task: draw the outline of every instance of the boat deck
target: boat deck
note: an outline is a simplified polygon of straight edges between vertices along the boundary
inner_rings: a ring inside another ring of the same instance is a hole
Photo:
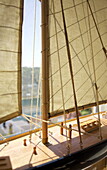
[[[62,136],[60,133],[60,127],[58,126],[53,126],[55,127],[50,127],[49,130],[48,134],[49,134],[49,141],[48,145],[44,145],[41,141],[42,141],[41,137],[40,132],[35,132],[37,133],[32,134],[31,142],[29,142],[29,136],[22,137],[18,139],[11,141],[6,147],[5,145],[7,144],[1,144],[0,147],[0,158],[2,157],[6,157],[8,156],[9,158],[13,169],[21,170],[41,164],[58,158],[67,155],[68,153],[72,153],[78,151],[83,148],[90,146],[96,143],[101,141],[99,137],[98,139],[99,133],[98,129],[88,134],[82,134],[82,137],[83,145],[81,148],[80,143],[78,132],[77,132],[73,130],[72,133],[72,139],[67,138],[66,135],[66,131],[64,128],[64,133]],[[107,119],[102,119],[102,124],[101,128],[103,139],[107,139]],[[77,127],[75,125],[75,121],[72,121],[67,123],[67,126],[69,126],[69,124],[74,124],[73,128],[77,129]],[[81,119],[80,121],[85,121],[90,118],[88,116],[88,118]],[[35,145],[37,154],[33,154]],[[27,146],[24,146],[24,139],[26,139],[26,142]],[[91,118],[93,118],[94,117],[90,117]]]

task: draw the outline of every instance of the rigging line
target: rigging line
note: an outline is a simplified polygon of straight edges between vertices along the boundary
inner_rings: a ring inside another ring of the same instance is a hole
[[[18,51],[8,50],[0,49],[1,52],[13,53],[17,54],[21,54],[22,52],[23,51]]]
[[[61,68],[60,55],[58,50],[58,56],[59,70],[58,70],[60,73],[61,87],[62,97],[63,107],[64,111],[65,125],[66,123],[66,119],[65,110],[64,97],[63,86],[62,79]],[[57,30],[56,20],[54,20],[55,24],[56,38],[57,49],[59,49],[58,41]],[[53,10],[55,14],[55,8],[54,3],[52,0],[53,4]]]
[[[84,47],[82,50],[77,53],[76,53],[77,52],[73,49],[75,53],[76,54],[71,58],[74,59],[75,57],[79,57],[77,56],[82,53],[84,51]],[[63,46],[57,50],[51,53],[48,57],[54,54],[59,50],[59,51],[67,46],[65,45]],[[81,35],[77,37],[71,41],[69,41],[70,46],[73,48],[71,44],[72,42],[76,40],[76,39],[81,37],[82,35],[86,34],[86,32]],[[99,38],[98,37],[92,41],[92,43],[96,42]],[[86,49],[91,45],[89,44],[85,46]],[[100,53],[98,52],[102,51],[102,49],[95,54],[96,57],[97,53]],[[107,32],[105,33],[103,33],[102,36],[107,33]],[[94,28],[93,26],[92,29]],[[88,29],[87,32],[89,31]],[[64,33],[63,30],[62,32]]]
[[[0,5],[2,5],[8,7],[15,8],[19,10],[23,10],[23,6],[21,7],[20,7],[13,5],[2,3],[0,1]]]
[[[44,120],[40,118],[35,117],[25,114],[24,114],[26,117],[33,118],[33,119],[41,121],[47,123],[52,123],[50,121]],[[38,126],[40,127],[39,124]]]
[[[96,102],[94,102],[89,104],[83,105],[78,107],[79,110],[81,110],[93,107],[94,106],[96,106]],[[60,112],[54,111],[53,116],[50,117],[55,117],[63,114],[63,111],[61,110],[58,111]],[[75,110],[74,106],[73,108],[66,109],[66,113],[74,112]],[[105,101],[99,101],[100,106],[102,104],[106,104],[107,102],[107,100],[103,100]]]
[[[76,4],[77,7],[81,5],[83,5],[87,2],[86,1]],[[70,6],[72,7],[68,7],[66,8],[65,6],[64,11],[74,8],[74,6]],[[107,7],[105,7],[103,8],[95,11],[97,12],[107,9]],[[55,14],[58,14],[62,11],[56,11]],[[49,14],[49,16],[53,15],[51,14],[53,13]]]
[[[88,20],[89,30],[88,41],[90,41],[90,45],[91,53],[92,53],[92,45],[93,41],[92,43],[91,33],[91,29],[92,31],[89,18],[90,17],[89,12],[89,11],[87,8],[88,13],[88,17],[89,15]],[[95,89],[93,85],[94,91],[94,100],[96,98],[95,91]],[[91,58],[93,61],[93,57]],[[96,40],[98,39],[97,37]],[[94,57],[96,56],[95,54]],[[96,70],[97,72],[97,67]],[[102,98],[101,95],[100,97]],[[88,6],[86,7],[88,8]],[[94,55],[90,55],[92,56]],[[91,75],[93,75],[92,73]],[[101,50],[102,52],[102,49]],[[99,95],[100,95],[100,94],[99,93]]]
[[[5,73],[16,73],[21,71],[21,69],[19,70],[20,69],[16,70],[1,70],[0,72]]]
[[[107,84],[107,80],[104,85],[103,84],[102,89],[101,87],[99,91],[101,91]]]
[[[57,32],[60,33],[62,31],[63,33],[63,29],[62,29],[60,24],[56,18],[55,16],[55,12],[54,14],[51,9],[49,9],[51,13],[51,15],[53,15],[57,22],[57,23],[61,29],[61,30]],[[86,18],[92,15],[91,14],[87,16],[82,18],[82,19],[79,20],[80,22],[84,20],[84,19],[88,19]],[[67,27],[68,28],[76,24],[77,24],[77,20],[76,22],[72,24]],[[100,24],[106,21],[107,19],[104,20],[98,23]],[[50,38],[54,36],[54,34],[50,37],[48,38]],[[99,10],[95,12],[101,11]],[[103,9],[106,9],[107,7],[105,8]],[[93,29],[93,27],[90,28]],[[101,10],[103,10],[102,8]],[[94,12],[93,11],[93,13],[94,13]]]
[[[22,91],[15,93],[9,93],[1,94],[0,96],[10,95],[8,96],[10,96],[19,94],[20,96],[21,92]],[[9,87],[8,85],[7,89]]]
[[[34,33],[33,38],[34,36],[33,41],[33,52],[32,65],[32,83],[31,96],[31,109],[30,114],[32,117],[33,111],[33,100],[34,86],[34,63],[35,49],[35,40],[36,36],[35,38],[36,34],[36,0],[33,2],[35,3],[34,8]],[[32,121],[30,124],[30,131],[32,128]],[[30,141],[31,139],[31,135],[33,134],[30,134]]]
[[[8,29],[12,30],[16,30],[17,31],[22,32],[22,29],[20,29],[10,26],[12,27],[8,26],[4,25],[5,26],[1,25],[0,24],[0,28]]]
[[[90,74],[90,78],[92,85],[93,89],[92,87],[94,95],[95,97],[95,90],[94,92],[93,82],[91,77],[91,73],[89,65],[88,58],[86,51],[85,44],[83,38],[81,29],[80,24],[78,17],[77,11],[75,3],[75,1],[73,0],[74,5],[75,9],[76,17],[77,17],[78,25],[81,36],[82,42],[84,49],[85,54],[88,67],[89,72]],[[82,5],[83,9],[84,17],[85,15],[84,6]],[[87,28],[86,19],[85,21],[86,26]],[[82,99],[83,98],[84,97],[83,95]],[[81,99],[79,100],[80,102],[81,100]]]
[[[39,108],[39,104],[41,96],[41,90],[40,92],[41,86],[41,66],[40,68],[39,77],[38,90],[37,100],[36,109],[36,116],[37,118],[39,114],[38,113],[39,110],[40,112]],[[36,121],[36,123],[37,123],[37,122]]]
[[[41,127],[39,125],[32,121],[32,118],[34,117],[30,116],[30,120],[28,117],[27,119],[28,115],[22,114],[22,118],[23,117],[32,124],[33,124],[40,128],[41,131]],[[31,130],[30,133],[32,133]]]
[[[95,10],[95,4],[94,1],[92,0],[93,3],[94,11],[97,11]],[[98,19],[96,14],[96,20],[98,24]],[[107,32],[105,32],[102,34],[102,36],[107,33]],[[107,50],[104,51],[106,52],[106,56],[107,56]],[[106,66],[107,66],[107,60],[106,60]],[[106,72],[107,72],[107,67],[106,67]],[[97,13],[95,12],[95,14]],[[99,23],[100,24],[100,23]],[[106,59],[107,59],[107,58]]]
[[[81,85],[77,90],[76,92],[78,92],[85,83],[87,82],[88,78],[82,83],[84,84],[81,84]],[[73,95],[71,95],[65,102],[65,104],[71,99]],[[55,92],[53,96],[52,95],[50,99],[51,101],[51,98],[54,98],[52,97],[54,96],[59,92],[60,88],[56,93]],[[67,80],[69,81],[65,83],[64,86],[68,83],[69,83],[71,79],[69,80]],[[59,109],[57,109],[57,111],[61,109],[60,108],[62,108],[62,104]],[[87,91],[88,92],[90,88],[91,90],[92,86],[91,86]],[[84,96],[81,98],[82,99]],[[80,101],[80,100],[79,99],[79,101]]]
[[[56,126],[63,127],[64,129],[72,131],[73,130],[78,132],[78,130],[69,128],[69,127],[61,125],[58,123],[53,122],[50,120],[51,121],[42,120],[44,119],[34,118],[35,119],[40,120],[38,121],[44,122],[48,124],[48,123],[51,124],[55,125]],[[26,117],[31,117],[31,116],[24,114],[21,116],[28,118]],[[80,131],[82,132],[81,133],[85,134],[89,134],[89,133],[85,132]],[[96,135],[92,135],[90,134],[92,136],[96,136],[97,137]],[[32,118],[33,118],[33,117],[32,116]]]
[[[65,6],[64,11],[74,8],[74,6],[69,6],[71,7],[66,7]],[[77,7],[81,5],[83,3],[84,3],[86,2],[83,2],[79,3],[76,5]],[[61,10],[57,11],[54,13],[57,14],[61,13]],[[53,13],[49,14],[49,15],[53,15],[51,14]]]
[[[79,103],[82,99],[82,97],[83,99],[85,95],[86,97],[87,92],[90,92],[88,91],[92,89],[92,85],[87,91],[78,101]],[[69,97],[65,102],[65,104],[70,100],[73,95]],[[57,112],[61,110],[60,109],[63,107],[61,105],[60,108],[57,109]],[[93,96],[89,103],[90,103],[94,100],[92,99],[95,99]]]
[[[53,82],[52,69],[52,65],[51,56],[49,59],[50,71],[49,80],[50,78],[50,84],[51,92],[53,95],[53,90],[54,92],[53,87]],[[48,102],[51,100],[52,105],[51,103],[51,109],[49,109],[53,111],[54,109],[54,98],[49,96]],[[51,75],[51,76],[50,77],[50,75]]]
[[[95,84],[94,82],[95,91],[96,95],[95,93],[95,99],[97,107],[98,116],[99,124],[99,134],[102,141],[102,135],[101,126],[101,122],[99,108],[99,96],[98,92],[99,94],[98,89],[96,77],[95,63],[95,59],[94,56],[92,43],[89,45],[92,45],[90,46],[91,48],[92,62],[93,66],[94,80]],[[92,32],[90,30],[90,41],[92,42]],[[89,28],[90,26],[90,20],[89,22]],[[89,3],[90,2],[88,2],[88,3]],[[92,13],[92,15],[93,15],[93,14]],[[87,1],[88,1],[88,0],[87,0]]]
[[[102,100],[103,102],[103,99],[101,95],[100,95],[100,91],[104,89],[104,88],[107,84],[107,80],[106,82],[103,86],[101,89],[100,87],[99,94]],[[107,95],[105,95],[104,97],[105,99]],[[93,100],[93,99],[92,98],[92,100]]]
[[[101,90],[103,90],[105,85],[107,84],[107,80],[104,85],[100,88],[99,93],[100,96],[103,101],[103,98],[101,94],[100,95]],[[106,72],[102,73],[102,75],[106,74],[104,73]],[[99,79],[103,77],[101,75]]]
[[[4,140],[7,139],[0,133],[1,138]]]
[[[81,54],[83,52],[83,50],[85,50],[85,48],[88,48],[90,46],[91,43],[81,50],[78,54],[72,57],[72,59],[73,59],[78,56],[77,55]],[[87,60],[87,62],[84,65],[80,61],[81,65],[82,65],[81,70],[83,67],[85,67],[86,64],[88,65],[88,63],[93,59],[91,58],[89,60]],[[56,70],[53,74],[50,75],[49,78],[50,78],[56,74],[59,70]],[[93,56],[96,57],[98,55],[98,53],[102,52],[102,49],[100,50]],[[62,68],[69,63],[67,62],[65,64],[60,67]],[[88,73],[86,72],[89,78],[90,77],[90,75],[88,75]],[[55,54],[59,50],[55,51]],[[77,74],[78,72],[75,73],[74,76]],[[54,54],[53,52],[50,56]],[[97,40],[98,38],[96,39]],[[94,41],[93,41],[94,42]],[[64,46],[65,47],[65,46]],[[60,50],[60,49],[59,49]],[[79,59],[80,60],[80,59]],[[106,60],[105,60],[106,61]],[[85,69],[85,68],[84,68]],[[96,68],[97,69],[97,68]],[[86,71],[86,70],[85,71]]]
[[[53,87],[53,83],[52,70],[52,62],[51,58],[52,58],[50,54],[50,50],[49,52],[49,56],[48,54],[49,60],[49,64],[50,68],[49,75],[48,74],[49,78],[48,76],[50,82],[50,86],[51,92],[53,95],[53,90],[54,92]],[[52,107],[50,109],[53,113],[54,107],[54,99],[52,96],[51,102],[51,106],[48,107]],[[52,3],[50,5],[52,10],[52,7],[53,1],[49,2]],[[48,102],[49,104],[50,98],[50,97],[49,95]],[[50,38],[49,37],[49,33],[48,36],[48,42]],[[51,19],[50,21],[50,26],[51,24]],[[49,17],[49,16],[48,15],[48,17]]]
[[[66,118],[65,107],[64,96],[64,92],[62,79],[61,66],[60,55],[58,50],[58,62],[59,66],[58,64],[59,68],[60,78],[61,87],[62,101],[63,105],[64,119],[65,126],[67,126],[66,123]],[[57,24],[55,19],[54,21],[55,27],[56,37],[56,41],[57,49],[59,49],[58,39],[57,28]],[[54,1],[52,1],[53,3],[53,11],[55,14],[55,8]],[[66,132],[66,139],[68,145],[67,129]]]
[[[90,75],[90,78],[91,76],[92,75],[91,72],[89,64],[87,55],[85,47],[84,49],[86,54],[87,63]],[[91,28],[88,29],[87,23],[85,18],[85,23],[87,31],[87,35],[88,41],[89,42],[88,32],[90,29]],[[92,78],[91,77],[90,79],[92,84],[93,89],[92,87],[93,91],[94,97],[95,95],[95,90],[94,90]],[[87,7],[87,16],[89,22],[89,11]],[[84,7],[83,5],[83,11],[85,17],[85,12]],[[84,0],[82,0],[82,1],[83,1]],[[82,37],[82,39],[83,39],[83,38]],[[83,42],[84,42],[84,41],[83,40]],[[90,46],[90,43],[89,44]],[[84,46],[85,46],[85,45],[84,44]],[[92,59],[92,58],[91,57],[91,59]]]
[[[78,57],[79,60],[84,69],[86,73],[89,77],[91,80],[91,78],[83,64],[81,60],[80,59],[80,58],[77,53],[76,51],[70,42],[68,41],[69,44],[76,55],[75,57]],[[50,12],[53,14],[54,18],[57,22],[57,23],[64,34],[65,36],[65,34],[62,28],[61,27],[61,26],[55,16],[54,13],[52,13],[52,11]]]
[[[55,17],[53,13],[54,18],[57,20]],[[59,23],[58,24],[60,27]],[[59,21],[57,21],[57,22],[58,22]],[[62,29],[62,31],[63,31],[63,30]]]
[[[88,78],[82,83],[84,84],[81,84],[81,85],[77,90],[76,92],[78,92],[81,87],[87,82]],[[54,95],[50,97],[50,101],[52,98],[53,97],[61,90],[59,89],[53,94]],[[69,79],[63,86],[63,87],[67,85],[65,84],[68,84],[69,83],[71,79]],[[96,72],[98,68],[103,64],[104,64],[105,61],[103,61],[100,66],[99,65],[96,69]],[[102,73],[102,74],[97,80],[97,81],[101,78],[104,73]],[[66,102],[65,100],[65,104],[72,96],[71,94],[71,96]],[[92,73],[90,76],[92,76],[94,74]],[[74,73],[74,76],[78,73],[78,71],[75,75]],[[101,96],[100,94],[101,99],[103,99]],[[62,106],[58,109],[59,110]],[[105,58],[105,60],[106,60],[106,59]],[[89,59],[89,61],[90,61],[90,60]],[[87,64],[87,63],[86,62],[86,64]],[[91,86],[91,88],[92,88],[92,87]]]
[[[96,13],[100,11],[101,10],[96,11],[95,8],[95,4],[93,0],[92,0],[95,13],[94,11],[95,14],[96,22],[97,25],[101,25],[101,24],[106,22],[107,20],[107,19],[102,20],[104,21],[98,22],[98,18],[96,14]],[[106,33],[107,33],[107,32],[104,32],[102,35],[100,34],[101,37],[102,36]],[[107,9],[107,7],[103,8],[101,9],[103,10]]]
[[[104,46],[100,33],[96,22],[95,17],[94,18],[93,12],[91,8],[91,6],[89,2],[89,0],[87,0],[88,5],[93,19],[97,32],[100,39],[101,45],[102,43],[102,48],[107,59],[107,51],[105,47]]]
[[[76,92],[80,91],[78,90],[81,89],[82,86],[87,82],[88,78],[82,83],[84,84],[81,84],[81,85],[77,90]],[[73,95],[71,95],[65,102],[65,104],[70,100]],[[60,88],[56,93],[52,96],[51,95],[50,101],[53,97],[54,96],[55,96],[55,94],[56,94],[59,92]],[[57,110],[57,111],[61,109],[62,108],[62,104]],[[104,73],[97,79],[97,81],[101,78]],[[69,82],[65,82],[67,83],[62,86],[64,86],[68,83],[69,83],[70,80],[67,81]],[[100,93],[99,92],[99,94],[100,96],[103,101],[102,95],[101,97]],[[90,88],[91,90],[92,86],[91,86],[87,91],[88,92]],[[86,94],[79,100],[80,101]],[[98,68],[100,67],[96,68],[96,71]],[[93,75],[92,73],[90,76]],[[102,63],[103,64],[105,61]],[[91,98],[93,99],[95,98]],[[92,101],[94,100],[90,100]],[[101,65],[100,64],[100,66],[101,66]],[[100,88],[100,90],[101,90],[101,89]],[[95,96],[94,95],[94,97],[95,97]]]
[[[4,151],[4,148],[10,143],[5,144],[2,148],[1,150],[0,148],[0,153],[3,149]],[[4,140],[5,140],[5,139],[4,138]],[[1,166],[2,166],[2,165],[1,164]],[[3,169],[4,169],[4,168],[3,167]]]
[[[92,15],[90,14],[87,15],[89,16],[86,16],[79,20],[79,22],[81,22],[85,20]],[[67,26],[67,29],[71,28],[71,27],[76,25],[78,22],[77,20],[76,22],[71,24]],[[107,19],[102,20],[104,21],[99,22],[99,26],[100,25],[107,21]],[[54,37],[56,35],[54,34],[50,36],[49,35],[49,39]],[[61,33],[63,31],[61,30],[60,30],[56,33]],[[55,15],[55,13],[53,14],[50,8],[51,15]],[[93,26],[89,29],[92,29],[96,26]],[[81,35],[83,35],[87,32],[85,32]],[[85,11],[83,12],[85,13]],[[73,40],[75,40],[74,38]],[[84,14],[84,15],[85,15],[86,14]],[[57,20],[57,22],[58,22],[58,21]],[[60,25],[60,24],[59,23],[59,25]]]
[[[60,123],[55,123],[51,121],[47,121],[42,119],[38,119],[38,120],[46,122],[48,124],[49,123],[54,125],[57,126],[61,127],[67,130],[72,131],[72,130],[78,132],[80,132],[76,129],[73,129],[72,127],[72,129],[66,126],[60,125]],[[98,136],[94,134],[91,134],[87,132],[81,131],[81,134],[83,134],[96,137],[98,138]],[[29,115],[29,117],[30,117],[30,116]],[[35,117],[35,119],[36,119],[36,118]]]
[[[67,49],[68,58],[70,71],[72,83],[74,96],[75,110],[76,108],[77,121],[79,133],[80,140],[80,144],[82,147],[82,140],[80,126],[79,118],[78,109],[76,95],[75,89],[73,76],[73,72],[71,58],[70,50],[69,45],[68,36],[66,26],[65,17],[64,13],[63,4],[62,0],[60,0],[62,12],[62,16],[64,28],[65,34],[65,38]]]

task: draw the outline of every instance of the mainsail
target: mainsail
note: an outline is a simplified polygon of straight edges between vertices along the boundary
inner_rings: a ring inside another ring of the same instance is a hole
[[[98,92],[98,100],[99,104],[103,104],[107,102],[107,50],[107,1],[105,0],[62,0],[63,6],[63,10],[61,4],[61,0],[49,0],[48,3],[49,8],[48,9],[48,26],[46,25],[48,36],[46,40],[48,45],[48,57],[49,65],[48,75],[49,83],[49,100],[48,98],[49,106],[49,111],[51,114],[51,116],[58,115],[59,113],[63,113],[63,108],[69,112],[75,110],[75,106],[73,92],[73,88],[71,78],[71,74],[69,64],[66,42],[64,24],[63,22],[62,11],[64,11],[65,22],[66,26],[69,45],[71,62],[73,72],[73,76],[77,101],[78,108],[83,109],[87,107],[91,107],[97,105],[97,97],[96,93]]]
[[[21,114],[21,46],[22,28],[23,0],[0,0],[0,123],[1,123],[7,120],[15,117]]]

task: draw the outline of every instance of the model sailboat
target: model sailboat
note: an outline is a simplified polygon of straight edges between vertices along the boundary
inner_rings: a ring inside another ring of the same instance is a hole
[[[81,129],[78,111],[89,107],[97,106],[98,110],[99,133],[101,140],[103,136],[101,132],[100,121],[99,104],[105,104],[107,101],[107,81],[106,83],[107,75],[107,49],[106,51],[107,43],[107,1],[105,0],[41,0],[42,12],[42,141],[44,144],[48,142],[48,118],[50,119],[55,116],[64,115],[65,130],[66,128],[66,114],[76,111],[76,117],[81,146],[82,144]],[[21,87],[21,45],[23,13],[23,0],[12,0],[8,1],[0,0],[0,38],[1,42],[0,49],[0,61],[1,65],[0,70],[0,106],[1,110],[0,115],[0,124],[6,121],[22,114],[21,97],[22,92]]]

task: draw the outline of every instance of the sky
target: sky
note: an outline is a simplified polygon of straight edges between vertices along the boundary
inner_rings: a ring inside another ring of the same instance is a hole
[[[41,65],[41,35],[40,37],[41,31],[41,26],[40,28],[41,22],[41,6],[40,1],[36,0],[25,0],[24,3],[24,14],[23,27],[22,44],[22,66],[32,67],[33,63],[33,50],[34,34],[34,26],[35,6],[35,1],[36,3],[36,23],[35,44],[34,61],[34,66],[36,67],[40,67]]]

